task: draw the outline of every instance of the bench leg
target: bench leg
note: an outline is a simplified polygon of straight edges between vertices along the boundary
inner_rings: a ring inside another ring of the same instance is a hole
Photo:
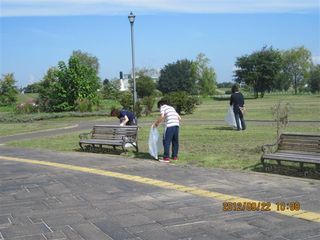
[[[300,162],[299,164],[301,171],[303,168],[303,162]]]
[[[83,152],[84,150],[84,149],[81,143],[79,143],[79,145],[82,150]]]
[[[264,172],[266,169],[265,163],[265,159],[261,157],[261,161],[263,169]]]
[[[281,167],[281,161],[280,160],[276,160],[279,166],[280,165]]]

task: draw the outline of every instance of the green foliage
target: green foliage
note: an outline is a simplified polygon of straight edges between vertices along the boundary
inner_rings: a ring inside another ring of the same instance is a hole
[[[85,113],[77,112],[69,112],[49,113],[43,113],[23,114],[16,114],[12,113],[0,114],[0,122],[3,123],[15,123],[32,122],[45,120],[62,118],[73,117],[85,117],[100,116],[104,116],[105,118],[106,112],[104,111],[100,111],[96,112],[83,112]]]
[[[197,76],[197,71],[196,66],[193,61],[186,60],[178,60],[177,62],[167,65],[161,70],[158,85],[158,89],[164,94],[179,91],[184,91],[190,94],[197,94],[196,82]]]
[[[10,74],[5,74],[1,80],[0,78],[0,105],[5,106],[11,105],[17,102],[17,98],[18,92],[17,88],[15,85],[16,81],[13,73],[8,73]]]
[[[23,91],[25,94],[30,93],[38,93],[40,88],[41,87],[39,82],[35,82],[37,83],[33,83],[28,85],[24,88],[23,87]]]
[[[217,87],[220,88],[227,88],[231,89],[231,88],[234,84],[234,82],[223,82],[221,83],[217,83]]]
[[[252,87],[256,95],[260,92],[263,98],[265,91],[270,91],[273,86],[273,82],[279,73],[281,68],[281,55],[279,51],[275,50],[271,47],[267,48],[266,46],[259,51],[254,52],[250,55],[247,55],[237,58],[236,65],[237,69],[235,72],[236,82],[240,83],[244,83]]]
[[[127,110],[131,111],[133,110],[132,105],[133,107],[133,97],[131,92],[127,91],[123,91],[121,96],[120,97],[120,101],[119,101],[123,108]]]
[[[316,65],[311,69],[309,79],[309,87],[311,92],[314,93],[319,93],[320,91],[320,65]]]
[[[203,53],[199,53],[197,57],[195,63],[197,71],[197,86],[199,93],[200,94],[204,96],[212,95],[215,93],[216,85],[216,75],[214,69],[208,66],[210,60]]]
[[[297,48],[290,49],[286,51],[285,50],[282,54],[283,68],[283,73],[286,77],[286,78],[290,80],[295,90],[296,95],[299,88],[303,83],[303,80],[307,78],[307,74],[310,69],[312,65],[311,54],[311,52],[303,47],[299,47]]]
[[[90,112],[94,109],[93,108],[92,102],[86,99],[80,99],[76,101],[76,110],[80,112]]]
[[[108,81],[110,80],[105,80],[103,83],[103,87],[101,92],[104,99],[111,99],[115,100],[119,99],[120,95],[121,95],[120,88],[120,81],[118,80]]]
[[[69,111],[77,110],[77,106],[80,102],[85,101],[87,106],[99,104],[99,97],[98,90],[100,87],[100,80],[95,69],[92,66],[86,65],[76,56],[71,56],[68,61],[68,65],[61,61],[58,64],[58,68],[53,68],[49,69],[40,85],[39,94],[39,99],[40,105],[43,110],[52,112]]]
[[[136,84],[137,94],[139,98],[142,98],[150,96],[153,94],[156,87],[154,82],[151,77],[145,75],[141,72],[140,74],[139,71],[137,75],[139,76],[136,80]]]
[[[163,99],[167,101],[169,105],[173,106],[180,115],[182,112],[186,114],[192,114],[195,109],[198,102],[198,98],[197,97],[188,95],[189,94],[183,91],[178,91],[180,92],[173,92],[166,95],[165,95]]]
[[[156,100],[155,97],[151,96],[147,96],[142,99],[142,103],[145,107],[145,113],[147,117],[150,113],[151,113]]]
[[[143,108],[141,102],[139,101],[137,101],[134,107],[133,111],[138,119],[140,117],[142,116],[142,112]]]
[[[17,113],[22,114],[26,114],[39,112],[39,108],[38,104],[33,100],[35,99],[30,99],[22,103],[17,104],[15,111]]]
[[[70,57],[75,57],[79,60],[81,64],[89,67],[95,70],[97,74],[99,71],[99,63],[97,57],[91,55],[88,53],[80,51],[82,50],[77,50],[72,52],[72,56]]]

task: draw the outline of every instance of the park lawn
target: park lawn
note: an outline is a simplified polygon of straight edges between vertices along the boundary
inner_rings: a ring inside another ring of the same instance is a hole
[[[180,151],[178,164],[188,164],[206,167],[224,168],[231,169],[252,169],[260,164],[261,149],[261,145],[274,142],[276,136],[276,132],[275,128],[272,124],[264,125],[257,123],[248,123],[248,127],[246,131],[235,131],[230,128],[220,124],[189,124],[187,123],[181,126],[180,135]],[[80,132],[76,132],[71,134],[56,136],[44,139],[34,139],[30,141],[9,142],[8,145],[18,147],[47,149],[59,151],[79,151],[78,136]],[[136,154],[133,149],[129,149],[128,157],[139,157],[152,159],[148,153],[148,138],[150,129],[149,126],[142,126],[139,131],[139,143],[140,153]],[[312,124],[288,126],[287,131],[298,132],[315,132],[315,123]],[[158,129],[162,132],[162,126]]]
[[[283,103],[289,103],[289,121],[320,121],[320,95],[276,95],[266,94],[264,98],[252,99],[245,100],[246,109],[246,113],[245,120],[273,120],[273,117],[271,113],[271,107],[279,101]],[[194,114],[188,116],[188,119],[216,120],[223,120],[229,106],[229,100],[222,100],[218,101],[210,98],[205,98],[207,99],[203,99],[202,104],[198,106]]]
[[[82,118],[70,117],[60,118],[47,120],[31,122],[23,123],[1,123],[0,126],[0,137],[3,136],[13,135],[18,134],[44,130],[60,128],[73,126],[79,122],[84,122],[88,121],[92,122],[97,121],[101,121],[105,118],[101,117],[91,116],[93,117],[80,117]]]
[[[319,95],[267,95],[262,99],[251,99],[246,101],[247,111],[245,117],[247,121],[247,131],[234,131],[223,123],[223,120],[228,108],[228,101],[215,101],[208,98],[203,100],[203,103],[197,107],[196,111],[191,115],[183,115],[180,131],[180,151],[178,164],[190,164],[199,166],[220,168],[237,169],[253,169],[260,164],[261,149],[261,145],[274,142],[276,138],[276,126],[271,122],[255,122],[251,120],[273,120],[270,108],[280,100],[290,103],[289,122],[286,131],[291,132],[307,132],[320,133],[320,116]],[[31,148],[38,148],[62,151],[78,151],[79,132],[52,137],[45,139],[34,139],[31,141],[22,141],[7,143],[11,146]],[[157,117],[159,113],[155,112],[152,116],[140,118],[139,143],[140,153],[136,154],[131,149],[126,156],[131,157],[151,158],[148,153],[148,139],[151,123]],[[94,121],[102,117],[93,117],[89,118],[80,118],[61,119],[46,121],[49,127],[57,123],[61,124],[66,123],[70,124],[79,121]],[[311,121],[307,123],[290,123],[290,121]],[[5,130],[0,128],[0,133]],[[161,126],[158,130],[162,131]]]
[[[60,128],[70,126],[68,123],[51,122],[47,121],[39,121],[41,122],[23,123],[1,123],[0,126],[0,137],[3,136],[15,135],[16,134],[31,132],[44,130],[56,128]]]

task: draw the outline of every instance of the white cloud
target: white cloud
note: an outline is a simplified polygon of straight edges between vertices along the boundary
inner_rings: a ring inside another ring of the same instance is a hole
[[[267,12],[301,12],[318,9],[319,11],[319,0],[115,0],[30,0],[1,0],[1,10],[0,15],[5,17],[10,16],[48,16],[71,15],[122,15],[127,14],[132,10],[140,14],[166,12],[189,13],[244,13]]]

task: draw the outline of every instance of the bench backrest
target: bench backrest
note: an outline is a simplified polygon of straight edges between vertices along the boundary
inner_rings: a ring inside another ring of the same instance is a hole
[[[316,134],[288,133],[282,133],[280,137],[280,141],[278,147],[279,150],[290,150],[294,151],[311,152],[320,153],[320,135]]]
[[[135,139],[137,139],[137,135],[138,127],[136,126],[129,126],[109,125],[95,125],[93,128],[91,137],[94,139],[121,139],[124,137],[129,137]]]

